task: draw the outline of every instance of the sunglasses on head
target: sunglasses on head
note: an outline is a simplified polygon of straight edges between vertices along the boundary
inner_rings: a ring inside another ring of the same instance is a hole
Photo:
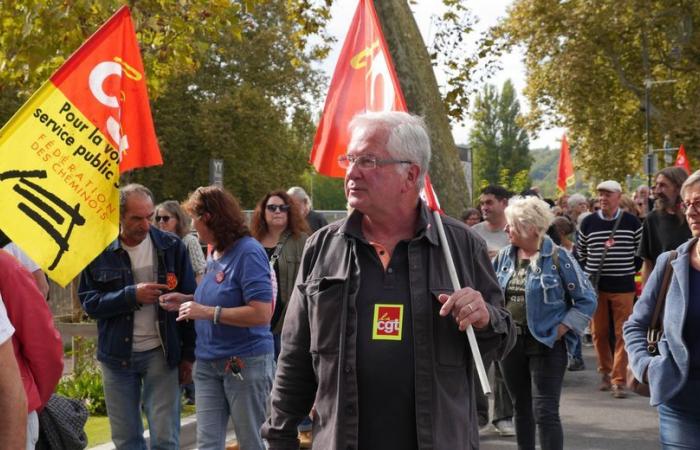
[[[286,212],[290,209],[289,205],[281,205],[269,204],[265,206],[267,210],[274,213],[275,211]]]
[[[171,216],[164,216],[156,215],[155,217],[155,221],[157,222],[161,222],[166,223],[173,217]]]

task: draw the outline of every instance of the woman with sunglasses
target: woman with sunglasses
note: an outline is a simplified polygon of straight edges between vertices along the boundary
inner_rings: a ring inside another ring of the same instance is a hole
[[[190,233],[190,219],[183,211],[178,202],[173,200],[169,200],[162,203],[157,206],[154,218],[156,226],[161,230],[175,234],[181,239],[187,248],[197,284],[201,281],[206,265],[205,257],[198,238],[194,235]]]
[[[263,422],[274,373],[273,340],[269,328],[273,295],[270,269],[265,252],[260,243],[251,237],[238,201],[227,191],[217,186],[199,187],[182,206],[194,220],[193,224],[203,242],[212,246],[213,250],[207,261],[206,273],[193,296],[173,292],[162,295],[159,300],[162,307],[169,310],[179,310],[178,320],[195,320],[196,334],[194,379],[196,388],[197,447],[204,450],[224,449],[227,426],[230,417],[241,449],[264,450],[265,446],[259,431]]]
[[[623,326],[623,335],[630,366],[636,378],[649,385],[651,406],[657,407],[659,418],[659,430],[661,449],[697,449],[700,432],[700,341],[700,220],[700,171],[696,171],[683,182],[680,192],[686,220],[693,238],[678,247],[673,255],[669,250],[659,256],[629,319]],[[660,296],[666,269],[670,263],[671,273],[660,317],[662,335],[654,351],[650,352],[647,336]]]
[[[294,288],[296,276],[300,263],[305,241],[308,237],[308,225],[302,214],[300,206],[284,190],[275,190],[265,195],[257,204],[251,219],[251,228],[252,236],[262,244],[267,253],[271,267],[275,272],[277,283],[277,293],[275,307],[271,323],[271,327],[275,343],[275,359],[279,354],[281,345],[280,338],[283,320],[287,304]]]

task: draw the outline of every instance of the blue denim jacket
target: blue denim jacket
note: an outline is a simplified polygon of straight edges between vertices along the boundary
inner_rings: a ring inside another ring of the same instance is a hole
[[[663,312],[663,335],[658,345],[659,356],[651,356],[647,350],[647,332],[656,303],[666,266],[671,252],[666,252],[660,255],[639,299],[634,306],[633,312],[623,326],[623,335],[630,365],[637,379],[641,380],[646,370],[650,388],[650,405],[656,406],[673,398],[686,385],[689,369],[689,351],[683,339],[683,332],[689,299],[689,277],[690,257],[689,252],[696,239],[692,239],[677,248],[678,254],[676,259],[671,262],[673,273],[668,289]]]
[[[540,255],[535,269],[529,268],[527,274],[525,297],[527,323],[529,331],[538,341],[551,348],[557,340],[557,329],[560,324],[566,325],[571,331],[566,334],[567,345],[573,345],[576,341],[573,333],[582,334],[596,308],[596,294],[587,278],[576,261],[569,252],[555,245],[549,237],[545,236],[540,249]],[[510,245],[501,250],[494,261],[494,266],[499,284],[504,292],[515,270],[517,247]],[[558,271],[552,256],[555,249],[559,252],[558,263]],[[567,291],[571,301],[567,301],[565,291]]]
[[[133,321],[134,311],[140,307],[136,300],[136,286],[133,279],[129,255],[120,245],[119,240],[115,240],[94,260],[81,272],[80,285],[78,295],[84,309],[90,317],[97,319],[98,325],[98,342],[97,359],[114,367],[129,367],[132,351]],[[164,284],[175,275],[177,284],[174,290],[187,294],[193,294],[196,287],[194,276],[186,247],[175,235],[150,227],[150,236],[155,249],[158,262],[158,282]],[[182,358],[193,361],[194,357],[195,333],[192,321],[176,322],[177,312],[168,312],[158,307],[158,330],[168,364],[174,368]]]

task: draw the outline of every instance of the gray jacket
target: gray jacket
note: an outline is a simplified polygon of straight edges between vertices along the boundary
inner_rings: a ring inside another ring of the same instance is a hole
[[[271,398],[271,416],[261,430],[271,449],[298,449],[297,425],[315,404],[313,449],[356,449],[358,428],[358,395],[356,372],[356,294],[362,272],[357,262],[357,241],[346,233],[347,221],[362,215],[355,210],[351,217],[319,230],[307,240],[295,289],[289,304],[282,334],[282,347]],[[476,376],[466,334],[459,331],[452,317],[439,317],[438,294],[453,292],[433,217],[421,202],[420,220],[423,226],[408,251],[413,322],[415,360],[423,362],[416,366],[415,381],[417,438],[420,449],[476,449],[479,441],[474,398]],[[449,217],[442,218],[462,287],[472,287],[481,292],[491,315],[490,327],[476,332],[482,354],[495,349],[501,358],[514,344],[515,333],[483,241],[461,223]]]
[[[658,258],[641,296],[634,306],[633,312],[623,327],[625,345],[629,358],[629,363],[637,379],[641,380],[646,370],[650,388],[650,405],[656,406],[669,400],[681,390],[687,381],[689,369],[689,351],[683,340],[683,332],[689,299],[689,276],[690,258],[689,251],[696,239],[692,239],[679,247],[677,257],[671,264],[673,271],[666,298],[663,313],[663,335],[658,345],[659,356],[652,356],[648,353],[646,336],[656,303],[670,252],[662,253]]]

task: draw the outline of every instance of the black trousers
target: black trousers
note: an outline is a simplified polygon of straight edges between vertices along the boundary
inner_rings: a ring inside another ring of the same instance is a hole
[[[559,412],[559,404],[563,380],[567,362],[567,354],[564,340],[557,341],[552,349],[542,344],[525,331],[525,334],[519,335],[515,347],[500,364],[507,387],[513,401],[515,430],[518,448],[522,450],[535,450],[535,432],[537,426],[542,450],[563,450],[563,432]]]

